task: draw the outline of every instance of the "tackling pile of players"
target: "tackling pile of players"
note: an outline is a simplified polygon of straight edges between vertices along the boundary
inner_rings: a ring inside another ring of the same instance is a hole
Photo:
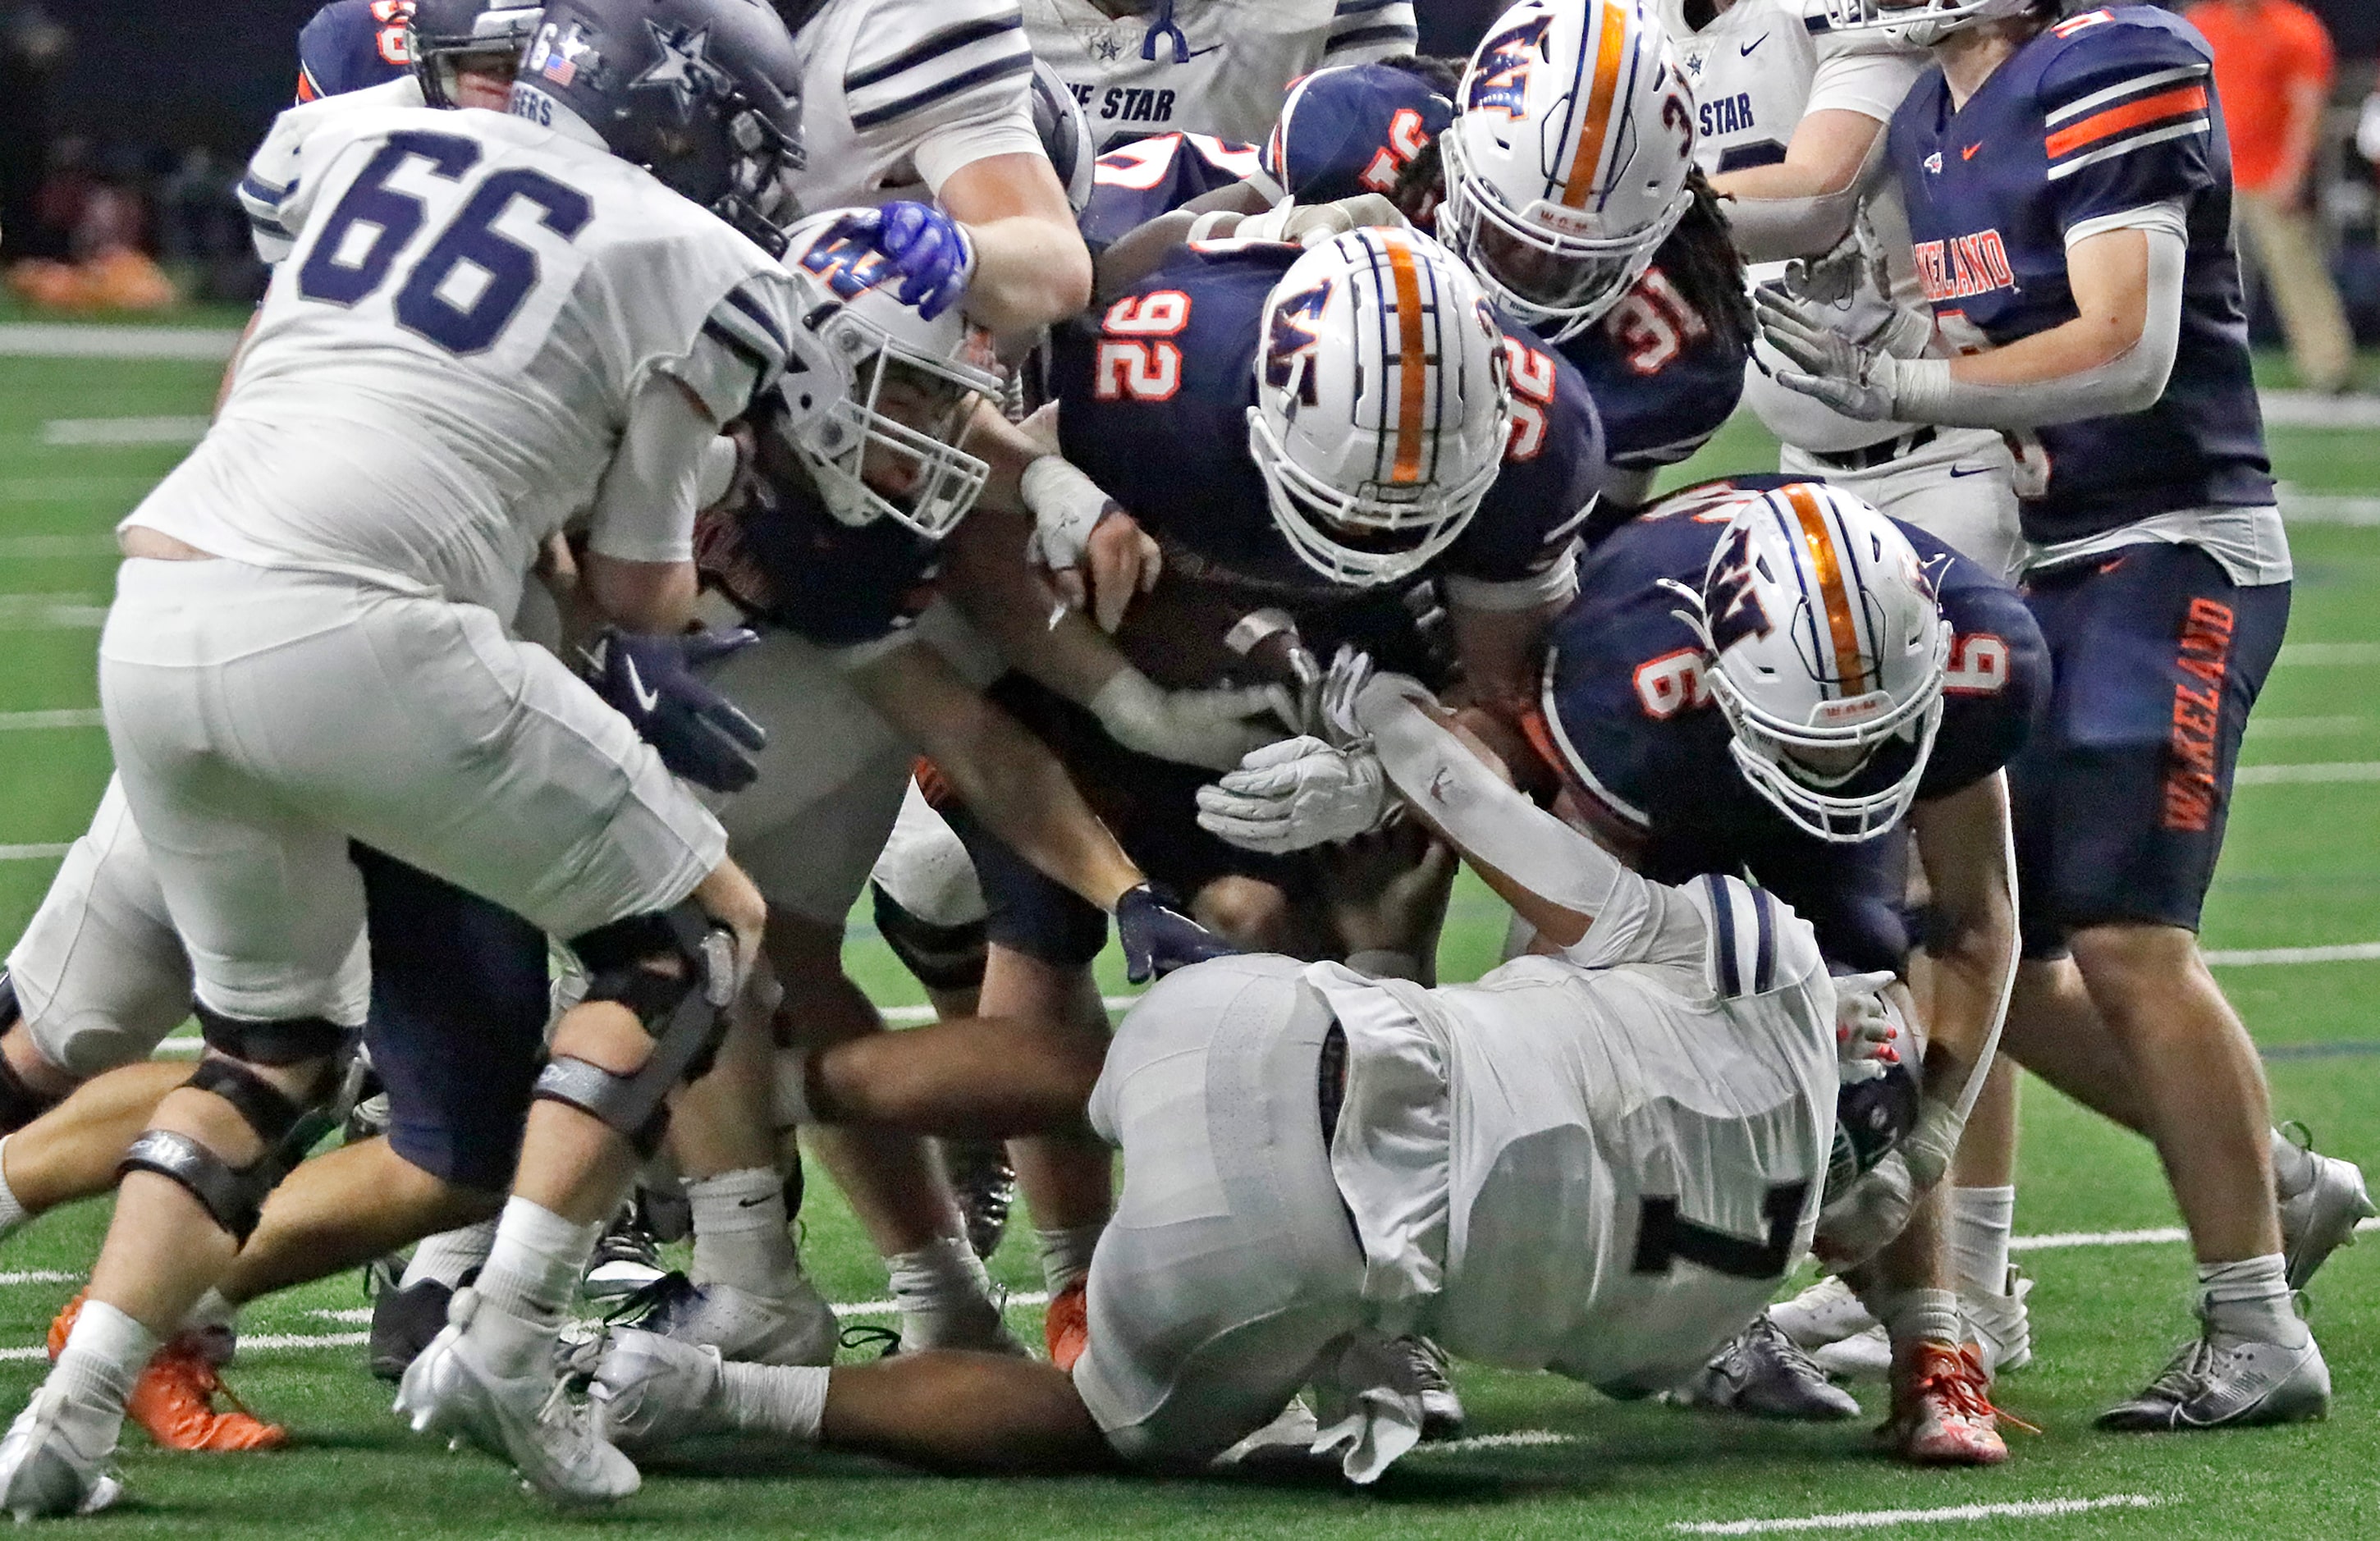
[[[2163,12],[2002,0],[1523,0],[1461,62],[1417,58],[1405,0],[1243,6],[1124,0],[333,0],[302,36],[300,88],[239,187],[273,277],[205,442],[130,515],[99,667],[116,776],[0,979],[0,1226],[112,1189],[116,1218],[42,1386],[0,1442],[0,1507],[20,1518],[103,1508],[123,1420],[177,1448],[259,1449],[284,1431],[212,1401],[247,1301],[419,1244],[379,1296],[370,1361],[416,1429],[460,1437],[574,1503],[633,1494],[640,1459],[728,1432],[992,1471],[1200,1466],[1257,1444],[1304,1447],[1360,1483],[1463,1420],[1449,1356],[1775,1417],[1853,1416],[1840,1377],[1886,1377],[1890,1447],[1919,1463],[2004,1461],[1990,1386],[2034,1353],[2010,1236],[2017,1062],[2157,1144],[2199,1256],[2201,1335],[2105,1426],[2184,1430],[2319,1416],[2330,1382],[2295,1293],[2371,1209],[2359,1171],[2274,1131],[2253,1051],[2193,945],[2246,716],[2281,641],[2291,576],[2247,368],[2222,125],[2202,40]],[[796,1130],[851,1200],[892,1280],[899,1354],[832,1368],[838,1326],[795,1256]],[[893,1036],[840,965],[844,917],[871,886],[879,924],[944,1018]],[[1474,985],[1436,985],[1434,945],[1458,864],[1512,905],[1511,960]],[[984,1269],[1016,1188],[1051,1287],[1043,1359],[1010,1334]],[[1785,441],[1782,470],[1647,495],[1742,399]],[[1112,1036],[1088,968],[1113,922],[1142,996]],[[626,1262],[635,1298],[591,1342],[565,1329]],[[693,1239],[687,1273],[633,1267],[655,1223]],[[207,1049],[194,1067],[148,1058],[193,1008]],[[1828,1279],[1768,1307],[1805,1253]]]

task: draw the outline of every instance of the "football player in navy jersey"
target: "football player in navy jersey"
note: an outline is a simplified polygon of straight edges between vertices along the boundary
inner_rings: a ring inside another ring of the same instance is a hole
[[[406,37],[414,0],[328,0],[301,29],[298,40],[299,71],[294,98],[300,103],[360,90],[406,77],[411,70]]]
[[[1891,1436],[1904,1457],[1925,1463],[2005,1460],[1986,1393],[1988,1368],[1964,1329],[1927,1196],[1940,1180],[1990,1059],[2017,947],[2003,764],[2023,741],[2049,683],[2039,631],[2012,588],[1929,537],[1832,488],[1773,476],[1707,484],[1676,493],[1609,534],[1581,563],[1579,595],[1553,627],[1538,706],[1506,748],[1515,772],[1657,882],[1747,872],[1810,922],[1837,970],[1912,977],[1902,902],[1910,841],[1933,889],[1927,969],[1915,974],[1928,1037],[1924,1098],[1901,1184],[1830,1203],[1836,1235],[1821,1246],[1840,1268],[1879,1256],[1854,1275],[1891,1327],[1896,1354]],[[1311,740],[1263,751],[1200,797],[1208,828],[1260,849],[1278,850],[1350,832],[1329,823],[1336,760]],[[1682,1391],[1688,1399],[1788,1416],[1850,1416],[1857,1407],[1764,1323],[1757,1323]]]
[[[2047,0],[1857,0],[1853,23],[1888,27],[1931,49],[1936,62],[1897,113],[1887,138],[1937,331],[1961,357],[1902,361],[1824,333],[1800,306],[1763,292],[1763,330],[1797,367],[1779,378],[1854,417],[1996,428],[2016,435],[2029,600],[2050,647],[2057,682],[2045,728],[2012,768],[2028,955],[2010,1015],[2010,1050],[2065,1090],[2155,1138],[2200,1259],[2202,1335],[2143,1392],[2108,1411],[2103,1426],[2146,1431],[2301,1419],[2327,1407],[2329,1374],[2293,1303],[2293,1290],[2370,1208],[2353,1168],[2290,1147],[2271,1132],[2267,1092],[2252,1042],[2197,952],[2195,933],[2223,832],[2232,771],[2248,712],[2281,645],[2292,575],[2264,447],[2229,226],[2230,162],[2206,43],[2186,22],[2146,6],[2096,9],[2060,20]]]

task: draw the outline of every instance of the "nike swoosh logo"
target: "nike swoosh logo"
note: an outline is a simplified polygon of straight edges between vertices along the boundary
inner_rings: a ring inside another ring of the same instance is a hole
[[[624,661],[632,697],[643,711],[651,712],[660,703],[660,696],[644,686],[633,657]]]
[[[1218,43],[1199,49],[1187,50],[1182,55],[1180,62],[1184,62],[1199,57],[1216,51],[1223,45]]]
[[[1767,40],[1767,33],[1765,33],[1749,43],[1740,45],[1740,56],[1747,57]]]
[[[1953,466],[1949,472],[1949,478],[1958,479],[1988,473],[1993,467],[1964,467]]]
[[[1962,161],[1971,160],[1982,148],[1982,144],[1978,143],[1962,148],[1961,156]]]

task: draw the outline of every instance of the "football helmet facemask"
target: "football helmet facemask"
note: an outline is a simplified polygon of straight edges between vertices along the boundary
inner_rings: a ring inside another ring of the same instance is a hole
[[[1834,30],[1881,30],[1893,40],[1922,47],[1930,46],[1959,30],[1990,20],[2022,16],[2034,7],[2030,0],[1823,0],[1824,13]]]
[[[416,0],[407,29],[409,63],[428,106],[451,109],[458,104],[457,77],[466,68],[512,80],[524,48],[538,29],[543,12],[540,5],[509,4],[504,0]]]

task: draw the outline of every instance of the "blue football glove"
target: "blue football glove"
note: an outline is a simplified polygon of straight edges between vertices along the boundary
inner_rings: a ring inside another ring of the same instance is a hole
[[[975,249],[964,227],[936,208],[913,201],[896,201],[847,216],[843,232],[866,238],[905,278],[896,297],[929,321],[964,297],[976,268]]]
[[[758,634],[744,628],[671,635],[637,634],[608,626],[584,654],[584,676],[598,695],[625,717],[674,773],[715,792],[735,793],[751,784],[759,771],[754,754],[767,746],[767,733],[735,704],[697,676],[696,673],[759,642]]]
[[[1117,901],[1115,911],[1119,939],[1126,958],[1128,980],[1138,985],[1160,977],[1180,967],[1215,958],[1235,954],[1240,951],[1206,929],[1177,907],[1171,897],[1147,882],[1125,892]]]

